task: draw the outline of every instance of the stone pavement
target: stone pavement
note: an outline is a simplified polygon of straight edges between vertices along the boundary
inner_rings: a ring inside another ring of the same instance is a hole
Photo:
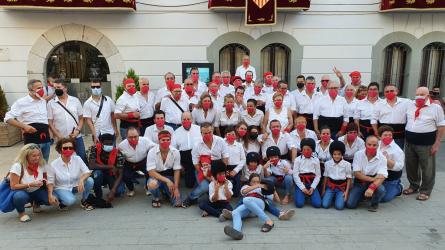
[[[161,209],[151,209],[150,198],[145,195],[141,185],[137,186],[136,196],[132,198],[117,198],[112,209],[98,209],[88,212],[84,211],[77,205],[65,213],[51,207],[43,207],[42,214],[34,214],[31,222],[26,224],[18,222],[15,212],[0,215],[0,249],[32,248],[37,249],[200,249],[323,249],[327,247],[341,249],[445,249],[445,144],[443,144],[437,160],[438,169],[435,189],[429,201],[425,202],[416,201],[414,196],[402,196],[388,204],[382,204],[377,213],[369,213],[364,205],[356,210],[315,209],[307,205],[302,209],[296,209],[296,216],[291,221],[280,221],[274,218],[275,228],[268,234],[259,232],[261,224],[258,219],[249,219],[244,223],[243,230],[245,236],[242,241],[233,241],[224,235],[223,227],[231,222],[219,223],[216,218],[201,218],[199,209],[195,206],[188,209],[172,208],[165,203]],[[0,148],[0,176],[4,175],[22,144],[7,148]],[[288,204],[287,209],[294,207]]]

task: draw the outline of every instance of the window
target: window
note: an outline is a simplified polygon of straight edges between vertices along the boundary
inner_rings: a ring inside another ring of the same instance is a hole
[[[271,71],[272,72],[283,80],[289,82],[289,66],[290,51],[289,47],[279,43],[273,43],[275,44],[270,44],[261,50],[261,76],[265,72]]]
[[[249,55],[250,53],[249,49],[243,45],[234,43],[224,46],[219,52],[219,71],[221,72],[226,70],[230,71],[232,75],[235,75],[237,67],[242,64],[242,59],[244,55]]]
[[[399,88],[399,92],[403,94],[404,83],[407,81],[408,73],[406,70],[407,66],[407,60],[410,48],[406,44],[402,43],[393,43],[385,48],[384,52],[385,58],[384,57],[383,79],[382,84],[385,85],[390,83],[395,85]]]
[[[423,49],[422,65],[421,72],[421,78],[420,85],[426,86],[430,89],[436,86],[440,86],[441,80],[444,79],[444,65],[445,47],[445,43],[436,42],[428,45]]]

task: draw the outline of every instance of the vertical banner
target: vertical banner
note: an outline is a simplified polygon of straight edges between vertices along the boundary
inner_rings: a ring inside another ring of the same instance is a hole
[[[277,0],[246,0],[245,17],[245,22],[246,26],[270,25],[276,24],[277,10]]]

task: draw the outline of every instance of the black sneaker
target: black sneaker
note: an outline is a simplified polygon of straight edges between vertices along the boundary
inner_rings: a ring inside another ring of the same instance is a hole
[[[62,203],[59,203],[59,210],[62,211],[67,211],[68,209],[68,207]]]
[[[224,233],[228,236],[235,240],[239,240],[243,239],[243,233],[234,229],[232,226],[225,226],[224,229]]]
[[[377,212],[378,210],[378,204],[371,204],[369,208],[368,207],[368,211],[373,212]]]

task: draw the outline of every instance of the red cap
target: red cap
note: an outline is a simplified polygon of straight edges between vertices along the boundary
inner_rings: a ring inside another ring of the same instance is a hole
[[[205,163],[210,164],[211,162],[211,156],[209,155],[200,155],[200,161],[201,163]]]
[[[273,74],[273,73],[269,71],[270,72],[266,72],[262,75],[265,77],[274,75]]]
[[[163,134],[159,133],[158,136],[158,138],[159,140],[163,138],[171,138],[171,134],[169,133],[161,133]]]
[[[352,77],[361,77],[361,73],[358,71],[354,71],[350,73],[349,76]]]
[[[123,85],[126,86],[126,85],[131,83],[135,83],[134,79],[130,78],[128,78],[124,80]]]
[[[241,80],[243,79],[239,76],[233,76],[232,78],[232,82],[236,80]]]

